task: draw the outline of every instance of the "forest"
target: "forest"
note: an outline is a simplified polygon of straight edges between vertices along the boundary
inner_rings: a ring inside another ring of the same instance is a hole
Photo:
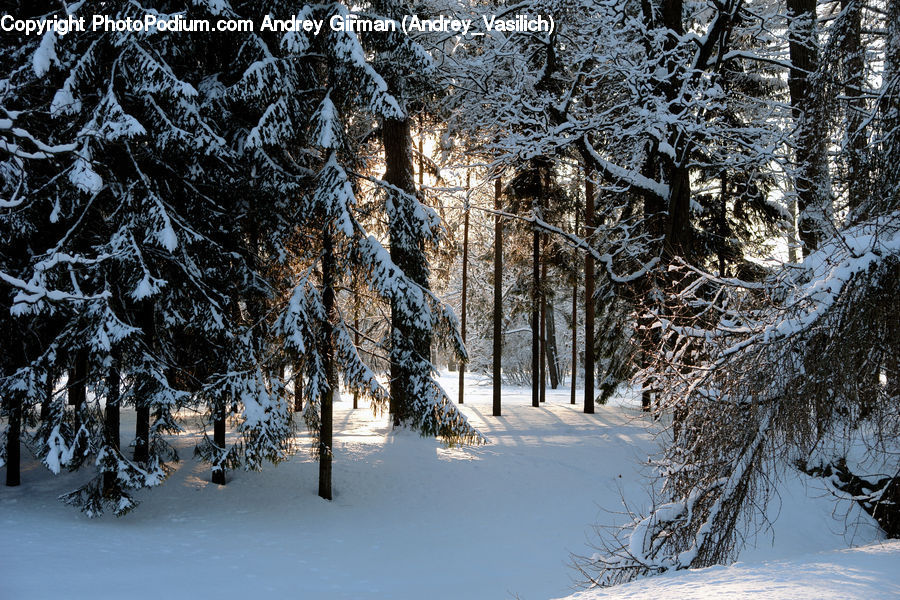
[[[734,562],[785,477],[805,477],[863,512],[885,538],[900,538],[900,2],[893,0],[445,0],[299,3],[283,0],[103,1],[5,0],[0,48],[0,457],[7,486],[26,486],[36,463],[54,476],[76,473],[74,487],[52,497],[92,518],[108,514],[138,519],[148,488],[162,488],[192,453],[208,481],[228,489],[237,473],[272,469],[306,455],[317,464],[317,496],[330,501],[341,495],[339,436],[345,408],[385,418],[388,431],[436,438],[443,449],[491,448],[490,424],[564,400],[586,423],[630,394],[637,418],[657,432],[658,451],[644,451],[650,500],[591,537],[592,548],[571,559],[582,585],[600,589],[657,574]],[[158,22],[212,23],[210,31],[166,30]],[[24,24],[81,19],[87,28],[30,27]],[[485,416],[468,406],[479,393],[485,398]],[[328,26],[366,21],[379,27]],[[90,27],[99,14],[108,26]]]

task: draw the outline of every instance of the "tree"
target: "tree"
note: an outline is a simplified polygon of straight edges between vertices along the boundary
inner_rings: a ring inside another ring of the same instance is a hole
[[[730,67],[722,73],[721,85],[746,87],[744,72],[731,61],[738,55],[749,61],[747,72],[766,73],[774,67],[789,75],[795,137],[786,140],[780,133],[782,119],[758,120],[772,147],[792,147],[794,157],[775,172],[754,156],[709,137],[697,179],[718,177],[719,208],[700,221],[699,253],[670,260],[666,277],[657,279],[654,296],[643,301],[644,330],[657,332],[657,339],[645,335],[644,358],[635,380],[656,393],[656,410],[674,415],[662,453],[655,462],[660,481],[650,510],[638,513],[618,534],[601,536],[600,553],[579,563],[590,584],[607,585],[671,570],[701,567],[734,559],[746,534],[740,525],[758,516],[778,483],[779,470],[797,468],[830,479],[839,498],[859,502],[889,533],[896,530],[897,477],[866,472],[864,464],[877,463],[886,474],[898,472],[893,437],[898,427],[896,389],[888,382],[893,373],[897,322],[889,297],[898,277],[897,235],[900,224],[895,195],[868,205],[868,211],[853,210],[848,221],[832,223],[828,210],[833,171],[822,152],[836,126],[814,116],[823,110],[816,86],[823,85],[831,67],[819,60],[815,6],[788,3],[787,16],[775,6],[768,19],[793,23],[787,47],[770,56],[762,38],[740,33],[741,20],[736,20],[733,38],[741,44],[719,56]],[[805,257],[800,264],[773,263],[768,269],[746,264],[750,237],[742,228],[772,219],[771,181],[794,186],[806,220],[801,227]],[[717,110],[722,123],[734,127],[763,108],[777,93],[777,88],[743,95],[753,102]],[[847,205],[855,204],[871,169],[878,169],[874,161],[843,174]],[[856,19],[850,10],[834,21],[828,36],[837,35]],[[849,98],[856,111],[866,109],[868,123],[878,123],[877,108]],[[864,461],[848,465],[848,446],[866,448]],[[886,77],[880,90],[861,95],[891,95],[897,84]],[[697,204],[715,209],[714,194],[695,194]],[[714,241],[716,221],[731,240]],[[838,77],[830,85],[846,86],[846,80]],[[857,140],[848,144],[851,151],[861,150]],[[869,155],[865,149],[847,162]],[[712,155],[727,159],[715,165]],[[895,134],[884,132],[885,142]]]
[[[493,370],[492,416],[501,416],[502,376],[502,350],[503,346],[502,331],[502,316],[503,247],[503,227],[500,212],[501,208],[502,190],[501,179],[497,177],[494,183],[494,254],[493,261],[494,265],[493,278]]]

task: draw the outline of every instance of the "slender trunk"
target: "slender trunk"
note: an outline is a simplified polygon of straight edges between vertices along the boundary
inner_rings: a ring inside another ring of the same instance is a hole
[[[85,380],[86,378],[86,354],[82,351],[78,351],[75,356],[72,365],[68,371],[68,383],[67,387],[68,405],[74,407],[77,419],[86,398]]]
[[[547,273],[547,267],[546,260],[541,261],[540,288],[540,332],[539,336],[540,346],[540,402],[546,402],[547,348],[547,335],[546,318],[547,308],[545,284]],[[542,253],[546,252],[546,234],[542,234]]]
[[[571,320],[572,324],[571,368],[570,393],[570,404],[576,405],[577,390],[576,385],[578,364],[577,355],[577,308],[578,286],[578,253],[573,251],[573,279]],[[575,218],[574,235],[579,235],[579,214],[576,207],[575,214]]]
[[[539,407],[540,399],[540,297],[540,235],[536,224],[533,228],[533,253],[532,258],[533,264],[531,300],[532,358],[531,364],[532,386],[532,407]],[[540,217],[536,200],[533,213],[536,218]]]
[[[424,186],[424,136],[423,119],[420,113],[419,123],[418,150],[418,183],[420,188]]]
[[[468,257],[469,212],[469,201],[467,195],[466,202],[464,220],[463,243],[462,266],[461,316],[461,337],[464,345],[466,341],[467,311],[467,287],[468,279],[467,275]],[[464,396],[465,372],[466,368],[465,363],[460,362],[459,367],[459,393],[458,400],[459,404],[463,404],[464,400]],[[468,174],[467,176],[467,190],[469,185]]]
[[[546,327],[546,298],[542,292],[540,303],[540,332],[539,336],[540,346],[540,362],[539,366],[540,380],[539,398],[541,402],[546,402],[546,396],[547,362],[546,360],[547,348]]]
[[[226,434],[226,398],[222,397],[217,400],[216,404],[214,418],[214,444],[221,453],[225,453],[225,448],[226,442],[225,438]],[[226,485],[226,479],[225,468],[221,456],[218,462],[212,467],[211,479],[212,483],[220,485]]]
[[[11,487],[20,485],[21,481],[21,459],[20,444],[22,409],[22,403],[19,397],[14,397],[9,400],[9,414],[6,445],[6,485]]]
[[[544,355],[546,358],[549,381],[552,389],[557,389],[560,382],[559,363],[560,363],[556,341],[555,326],[555,310],[552,303],[545,299],[544,306],[545,318],[544,316],[546,334],[545,338],[545,351]]]
[[[493,383],[493,416],[501,416],[502,362],[502,290],[503,268],[503,254],[502,250],[503,236],[501,217],[499,213],[502,207],[501,203],[502,187],[499,175],[495,181],[494,208],[494,221],[495,237],[494,241],[493,324],[493,369],[492,373]]]
[[[888,11],[885,21],[887,31],[884,44],[884,63],[881,96],[877,110],[880,117],[880,142],[877,147],[880,158],[879,163],[880,173],[877,198],[873,203],[873,209],[879,212],[896,210],[900,196],[900,137],[900,109],[898,100],[900,75],[900,3],[895,0],[887,3]]]
[[[725,254],[728,235],[727,214],[727,188],[728,180],[726,171],[723,170],[720,175],[720,190],[719,209],[717,217],[717,235],[718,239],[716,244],[717,252],[719,277],[724,277],[726,268],[726,258]]]
[[[46,374],[46,378],[43,399],[40,406],[40,418],[41,422],[45,422],[49,419],[51,404],[53,400],[54,387],[55,383],[55,377],[52,371],[48,370]]]
[[[136,413],[135,436],[133,459],[136,462],[143,463],[149,461],[150,417],[150,397],[153,391],[153,377],[147,373],[138,373],[135,389],[135,407]],[[149,349],[155,346],[156,338],[154,309],[152,304],[146,303],[141,308],[138,318],[145,345]]]
[[[69,403],[74,409],[74,429],[77,434],[82,424],[82,415],[86,399],[86,393],[88,361],[88,353],[84,350],[80,350],[76,352],[73,366],[69,371],[69,378],[68,393]]]
[[[108,391],[105,410],[104,432],[106,444],[118,452],[120,451],[120,384],[119,362],[115,359],[109,370],[107,381]],[[111,472],[105,472],[103,476],[103,484],[104,490],[111,490],[114,486],[117,479],[117,473]]]
[[[149,441],[150,419],[150,406],[143,400],[138,400],[140,403],[136,408],[135,445],[134,446],[133,460],[136,462],[147,462],[149,459]]]
[[[652,344],[654,337],[650,330],[651,321],[647,318],[645,318],[640,321],[639,329],[643,332],[641,354],[641,368],[646,371],[650,366],[650,360],[652,349]],[[652,395],[652,391],[650,387],[645,384],[645,386],[642,391],[642,412],[651,412]]]
[[[798,252],[799,246],[798,223],[798,209],[796,197],[789,202],[789,206],[791,221],[791,226],[788,235],[788,260],[792,263],[799,263],[799,257]]]
[[[326,317],[322,335],[322,355],[328,384],[326,392],[322,395],[321,406],[319,438],[319,486],[318,495],[327,500],[332,500],[333,423],[333,408],[334,392],[338,386],[333,344],[333,331],[335,320],[335,261],[332,237],[329,224],[324,232],[323,243],[323,306]]]
[[[303,387],[302,362],[298,360],[292,367],[292,374],[294,385],[294,401],[293,408],[294,412],[303,412]]]
[[[595,369],[594,352],[594,257],[588,252],[585,259],[585,343],[584,380],[584,413],[591,414],[595,413],[594,404],[594,373]],[[586,167],[585,178],[585,237],[590,245],[594,229],[594,185],[592,179],[593,174],[591,167]]]
[[[360,346],[359,319],[359,298],[357,297],[354,304],[354,345],[358,350]],[[359,390],[355,388],[353,392],[353,410],[358,409],[359,394]]]
[[[121,381],[118,361],[116,360],[110,368],[108,378],[108,386],[109,390],[105,410],[105,434],[107,443],[116,450],[120,450],[120,393]]]

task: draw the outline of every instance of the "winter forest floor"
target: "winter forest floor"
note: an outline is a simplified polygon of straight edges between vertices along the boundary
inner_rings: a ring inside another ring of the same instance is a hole
[[[486,446],[450,449],[411,433],[390,433],[386,417],[376,417],[365,407],[353,412],[349,397],[335,405],[335,501],[325,502],[316,495],[317,466],[308,453],[308,437],[303,433],[300,451],[292,460],[259,473],[230,472],[227,486],[209,484],[209,468],[190,457],[195,438],[189,433],[175,439],[183,460],[166,484],[140,496],[141,506],[120,520],[110,515],[92,521],[55,498],[77,486],[81,474],[54,476],[34,461],[24,465],[20,488],[0,487],[0,599],[209,598],[547,599],[573,594],[578,573],[569,566],[571,554],[591,554],[592,525],[619,523],[622,497],[639,507],[645,496],[640,465],[654,449],[656,425],[640,414],[634,398],[620,398],[589,416],[569,403],[568,388],[549,392],[546,404],[537,410],[530,406],[530,390],[512,387],[504,396],[504,417],[491,417],[491,388],[469,375],[464,413],[491,441]],[[759,591],[762,597],[878,598],[900,597],[900,576],[896,573],[900,544],[883,544],[864,516],[836,503],[812,482],[790,474],[769,514],[778,518],[773,529],[761,533],[735,566],[661,577],[575,598],[734,597]],[[441,382],[455,399],[457,373],[445,373]],[[867,548],[776,561],[875,542]],[[134,426],[125,414],[123,432]]]

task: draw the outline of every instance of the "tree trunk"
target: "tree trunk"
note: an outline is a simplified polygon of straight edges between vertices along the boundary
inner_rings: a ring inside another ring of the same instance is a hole
[[[798,221],[799,218],[798,213],[797,201],[795,197],[789,202],[789,206],[791,221],[791,226],[788,235],[788,260],[792,263],[799,263],[799,256],[798,252],[799,246]]]
[[[393,194],[394,211],[389,224],[391,261],[409,278],[424,289],[429,289],[427,262],[424,253],[424,240],[413,224],[418,206],[415,197],[416,192],[413,170],[412,144],[409,119],[384,119],[382,131],[386,167],[384,181],[404,192]],[[398,426],[412,416],[409,398],[413,392],[413,379],[425,374],[413,372],[416,364],[404,361],[404,356],[413,356],[412,360],[430,362],[432,331],[418,325],[420,315],[404,313],[396,302],[392,302],[391,311],[392,330],[391,343],[391,391],[390,409],[394,426]]]
[[[795,152],[796,166],[795,187],[797,196],[799,215],[798,229],[805,256],[817,249],[830,208],[823,187],[826,183],[827,172],[824,127],[822,109],[809,77],[818,71],[816,0],[787,0],[790,27],[789,34],[789,50],[792,67],[789,72],[788,83],[791,104],[798,134]]]
[[[591,414],[595,413],[594,402],[594,373],[595,369],[594,352],[594,272],[595,268],[593,255],[587,253],[585,259],[585,338],[584,383],[584,413]],[[585,238],[590,245],[594,229],[594,185],[592,179],[593,173],[591,167],[585,166]]]
[[[887,3],[888,12],[885,18],[887,32],[884,43],[884,64],[882,80],[882,91],[877,111],[880,117],[879,136],[881,140],[876,149],[881,158],[877,162],[881,170],[876,198],[872,203],[874,210],[881,213],[897,209],[900,175],[900,110],[898,101],[900,70],[900,4],[895,0]]]
[[[292,375],[294,383],[294,399],[293,408],[294,412],[303,412],[303,389],[302,362],[298,360],[292,367]]]
[[[728,180],[726,171],[724,169],[720,174],[720,194],[717,218],[717,235],[718,239],[716,243],[719,277],[725,277],[726,267],[726,258],[725,254],[728,235],[727,210],[727,190]]]
[[[22,412],[22,403],[19,397],[14,397],[9,399],[9,414],[6,444],[6,485],[11,487],[20,485],[21,481],[21,458],[20,443]]]
[[[498,176],[495,181],[494,210],[494,227],[495,231],[494,248],[493,317],[493,368],[492,372],[493,386],[493,416],[501,416],[502,364],[502,322],[503,318],[502,303],[503,255],[502,249],[503,241],[503,234],[501,216],[499,212],[502,207],[501,203],[502,189],[501,180]]]
[[[226,398],[218,398],[216,404],[214,418],[214,444],[220,452],[224,453],[226,442],[225,438],[226,434]],[[220,461],[213,466],[211,477],[212,483],[220,485],[226,485],[226,479],[225,468],[220,455]]]
[[[78,350],[75,355],[73,367],[69,371],[69,378],[68,393],[69,403],[74,409],[74,429],[77,437],[82,424],[82,415],[86,401],[86,392],[88,361],[88,353],[84,350]]]
[[[335,296],[335,261],[332,236],[329,224],[325,230],[323,240],[323,306],[326,318],[322,334],[322,354],[328,384],[326,392],[322,396],[321,404],[319,438],[319,486],[318,495],[327,500],[332,500],[333,423],[333,408],[334,392],[338,385],[333,343],[333,330],[336,317]]]
[[[357,297],[354,304],[354,345],[358,350],[360,346],[359,319],[359,298]],[[354,389],[353,394],[353,410],[358,409],[359,391],[358,389]]]
[[[861,41],[861,0],[841,0],[841,6],[847,20],[846,34],[842,42],[845,57],[844,70],[846,105],[846,137],[848,141],[848,177],[847,188],[849,209],[852,217],[862,203],[868,188],[865,153],[867,138],[865,127],[866,103],[862,93],[864,83],[864,53]]]
[[[576,390],[577,370],[577,366],[578,362],[577,357],[577,308],[578,286],[578,253],[573,251],[573,278],[572,301],[572,330],[571,363],[570,394],[570,403],[575,406],[577,394]],[[577,208],[575,210],[575,218],[574,235],[579,235],[579,214]]]
[[[53,399],[55,381],[55,377],[52,371],[48,370],[46,374],[46,379],[43,399],[40,406],[40,420],[45,423],[49,418],[51,406]]]
[[[667,205],[656,205],[656,201],[647,203],[654,209],[646,214],[660,217],[665,224],[663,250],[669,257],[680,256],[687,258],[692,250],[691,245],[692,230],[690,222],[690,199],[691,195],[689,171],[684,164],[685,158],[679,155],[671,156],[658,150],[658,145],[654,144],[654,148],[650,154],[650,164],[645,166],[659,165],[663,171],[665,180],[669,187],[669,193],[666,199]],[[663,0],[661,7],[662,24],[676,35],[666,36],[664,48],[669,55],[665,72],[669,74],[677,73],[680,66],[675,64],[677,54],[675,53],[676,37],[684,35],[684,9],[682,0]],[[667,74],[658,82],[668,101],[674,105],[680,103],[679,97],[682,93],[681,79]],[[682,148],[676,148],[677,153]]]
[[[540,402],[546,402],[547,359],[547,304],[546,293],[547,261],[542,259],[541,264],[540,305]],[[542,233],[542,253],[545,254],[547,245],[547,235]]]
[[[136,462],[147,462],[149,459],[149,441],[150,419],[150,407],[142,400],[136,408],[135,444],[134,447],[133,460]]]
[[[121,383],[118,360],[114,360],[109,370],[107,382],[109,392],[106,400],[105,413],[104,432],[106,444],[119,452],[120,448],[120,387]],[[103,486],[105,490],[111,490],[115,484],[117,477],[117,473],[105,472]]]
[[[468,257],[469,212],[469,201],[467,194],[464,219],[463,243],[462,266],[461,316],[461,337],[464,345],[466,341],[467,311],[467,287],[468,279],[467,275]],[[458,403],[462,405],[464,401],[465,363],[460,362],[459,367],[459,390]],[[467,191],[469,181],[467,176]]]
[[[533,265],[531,301],[532,357],[531,364],[532,386],[532,407],[540,407],[540,382],[541,378],[540,367],[540,300],[541,296],[540,287],[540,235],[536,223],[533,228]],[[539,212],[536,200],[533,212],[535,218],[539,218]]]
[[[558,350],[556,341],[555,328],[555,312],[552,303],[545,300],[545,308],[544,312],[545,316],[545,328],[546,332],[545,341],[545,355],[548,368],[549,381],[552,389],[557,389],[560,380]]]
[[[144,373],[138,373],[135,389],[135,407],[136,413],[135,436],[133,459],[135,462],[144,463],[149,461],[150,407],[150,396],[152,392],[153,381],[151,375]],[[149,348],[154,347],[156,338],[154,308],[152,304],[146,303],[141,307],[138,318],[145,345]]]
[[[639,322],[639,328],[642,333],[641,364],[641,368],[645,370],[650,368],[651,363],[651,355],[653,348],[654,335],[650,330],[651,321],[647,318],[642,318]],[[650,412],[652,403],[652,390],[646,384],[642,391],[642,412]]]
[[[118,361],[115,360],[109,371],[108,380],[109,393],[107,399],[105,410],[105,434],[107,443],[118,451],[120,448],[120,391],[121,381]]]
[[[540,347],[540,363],[539,367],[540,377],[540,395],[539,393],[540,402],[546,402],[547,359],[546,361],[547,352],[546,311],[546,295],[542,289],[540,296],[540,331],[539,335]],[[542,281],[546,275],[544,266],[542,266]]]

